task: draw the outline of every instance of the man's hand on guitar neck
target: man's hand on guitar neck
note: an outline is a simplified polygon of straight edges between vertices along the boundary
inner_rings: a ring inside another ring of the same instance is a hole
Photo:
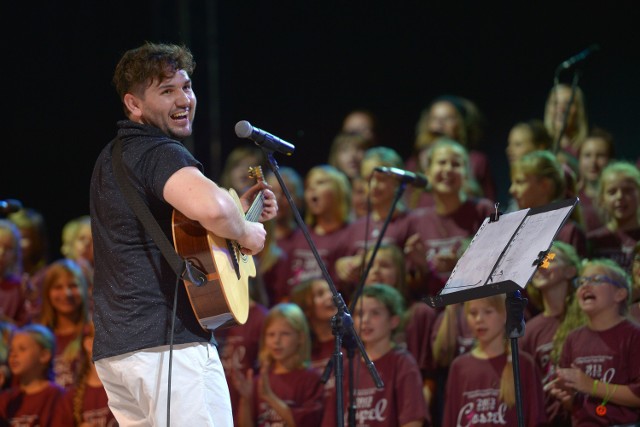
[[[256,197],[260,197],[260,193],[262,193],[263,201],[263,208],[259,220],[261,222],[267,221],[275,217],[278,211],[278,207],[275,195],[271,189],[271,186],[262,180],[260,180],[246,191],[240,198],[240,199],[244,213],[248,210]]]

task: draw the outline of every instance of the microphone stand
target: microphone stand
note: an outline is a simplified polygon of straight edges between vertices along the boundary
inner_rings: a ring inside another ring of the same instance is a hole
[[[365,282],[379,248],[381,245],[382,239],[391,220],[396,207],[406,188],[408,182],[401,181],[396,191],[395,197],[378,236],[370,257],[367,263],[366,267],[361,276],[359,284],[353,297],[351,311],[353,311],[355,302],[362,292]]]
[[[362,274],[358,285],[352,299],[351,311],[355,311],[355,304],[363,290],[365,282],[381,243],[387,228],[393,217],[393,213],[407,186],[407,182],[401,181],[396,191],[395,197],[375,243],[370,257]],[[353,399],[354,391],[353,359],[354,355],[353,348],[353,344],[349,345],[348,340],[345,346],[347,349],[347,355],[349,359],[350,376],[349,389],[349,395],[352,403],[349,407],[349,426],[356,426],[355,414],[357,409]],[[376,383],[377,388],[382,388],[382,384],[379,385]],[[365,244],[368,239],[366,237]],[[366,251],[364,255],[366,258]]]
[[[578,69],[574,74],[571,87],[571,93],[569,102],[563,116],[562,126],[559,133],[554,142],[553,147],[553,153],[557,154],[559,149],[561,140],[566,130],[568,122],[568,118],[571,107],[574,101],[577,86],[580,74]],[[562,70],[560,65],[555,72],[554,81],[554,90],[555,94],[554,109],[554,115],[557,110],[558,104],[557,93],[557,89],[559,85],[559,75]]]
[[[375,367],[369,358],[360,339],[354,330],[352,318],[342,297],[338,292],[328,271],[309,233],[308,229],[299,212],[278,170],[278,166],[273,156],[273,150],[263,145],[259,145],[268,161],[269,165],[282,189],[295,217],[296,222],[300,228],[321,270],[323,277],[329,285],[333,296],[333,300],[338,312],[332,317],[333,332],[335,339],[335,347],[332,359],[335,369],[336,405],[336,426],[344,426],[343,393],[343,357],[342,353],[343,337],[348,334],[349,339],[356,344],[362,356],[377,387],[382,388],[383,384]]]
[[[520,376],[519,359],[518,338],[524,336],[525,330],[524,313],[524,309],[528,301],[527,298],[522,297],[520,291],[517,290],[511,293],[507,293],[506,302],[505,300],[507,314],[506,327],[507,334],[511,341],[512,365],[513,369],[516,403],[518,426],[523,427],[525,426],[521,391]]]
[[[355,303],[362,291],[365,282],[383,238],[383,237],[395,211],[395,208],[406,188],[406,182],[401,181],[398,188],[390,209],[377,239],[366,267],[362,274],[354,295],[352,301],[351,311],[355,310]],[[354,355],[353,348],[353,343],[347,339],[344,346],[347,350],[347,354],[349,362],[350,385],[349,390],[350,403],[349,410],[349,426],[355,426],[355,415],[356,405],[353,404],[354,390],[353,359]],[[324,383],[327,381],[334,361],[330,360],[326,367],[322,377]],[[383,386],[376,384],[379,389]]]

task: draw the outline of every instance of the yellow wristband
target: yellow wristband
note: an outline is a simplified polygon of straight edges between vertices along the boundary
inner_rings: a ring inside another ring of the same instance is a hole
[[[597,379],[593,381],[593,385],[591,395],[595,397],[599,381]]]

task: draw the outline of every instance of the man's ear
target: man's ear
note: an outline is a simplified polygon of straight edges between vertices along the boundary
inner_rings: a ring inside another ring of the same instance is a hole
[[[133,120],[138,119],[142,116],[142,111],[140,106],[142,101],[134,95],[130,93],[126,93],[123,98],[123,102],[129,112],[130,116]]]

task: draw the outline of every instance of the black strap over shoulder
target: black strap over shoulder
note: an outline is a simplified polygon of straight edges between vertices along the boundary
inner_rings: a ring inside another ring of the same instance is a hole
[[[189,281],[197,286],[204,284],[207,280],[205,274],[190,262],[182,258],[176,251],[145,203],[133,187],[127,176],[125,168],[122,159],[122,145],[121,141],[118,137],[114,142],[112,154],[112,165],[116,181],[122,192],[128,204],[143,225],[145,229],[151,236],[173,270],[181,278]]]

